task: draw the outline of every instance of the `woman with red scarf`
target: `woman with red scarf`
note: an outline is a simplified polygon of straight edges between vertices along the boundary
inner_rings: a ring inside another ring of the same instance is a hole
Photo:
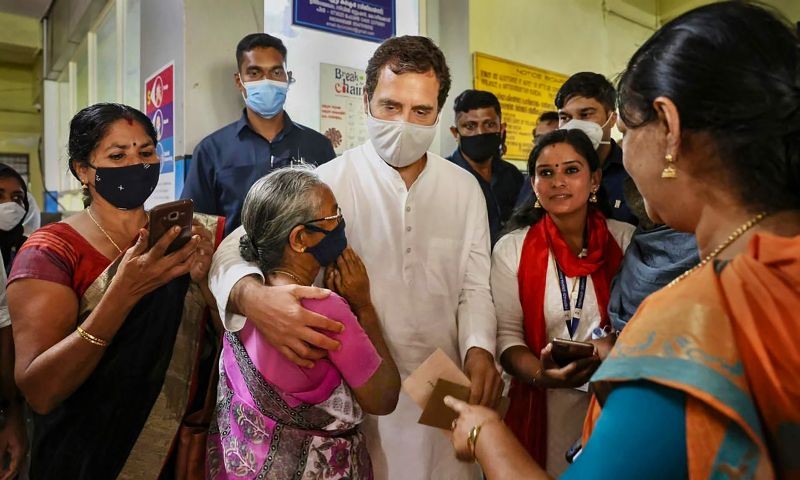
[[[494,250],[491,283],[498,322],[498,347],[503,368],[513,376],[510,393],[511,403],[506,422],[531,455],[553,475],[559,475],[567,466],[564,453],[579,439],[590,398],[585,385],[600,363],[599,355],[575,361],[563,367],[557,366],[550,354],[552,337],[590,342],[593,330],[608,325],[607,307],[611,281],[618,269],[634,228],[627,224],[606,218],[599,208],[606,203],[598,200],[601,172],[598,157],[589,138],[580,130],[555,130],[542,138],[529,156],[528,167],[536,199],[534,204],[511,218],[508,234],[499,240]]]

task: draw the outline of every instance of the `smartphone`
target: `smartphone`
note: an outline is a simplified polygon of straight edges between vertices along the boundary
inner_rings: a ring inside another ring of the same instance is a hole
[[[594,345],[590,343],[558,338],[553,338],[551,342],[552,344],[551,355],[556,364],[560,367],[563,367],[574,361],[584,358],[591,357],[594,353],[595,349]]]
[[[190,199],[184,199],[158,205],[152,208],[149,213],[149,248],[152,248],[155,243],[166,233],[175,226],[181,227],[181,232],[169,246],[166,251],[167,255],[183,247],[192,238],[193,201]]]

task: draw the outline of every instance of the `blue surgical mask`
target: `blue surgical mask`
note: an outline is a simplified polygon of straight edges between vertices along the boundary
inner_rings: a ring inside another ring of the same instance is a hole
[[[264,79],[262,80],[247,82],[242,82],[247,94],[246,96],[242,93],[243,97],[248,108],[260,116],[267,119],[272,118],[279,114],[283,109],[288,89],[288,83]]]
[[[321,241],[312,247],[307,248],[306,252],[310,253],[323,268],[335,262],[345,249],[347,245],[347,241],[345,231],[345,222],[343,218],[333,230],[326,230],[306,223],[305,227],[313,231],[324,233],[325,235]]]

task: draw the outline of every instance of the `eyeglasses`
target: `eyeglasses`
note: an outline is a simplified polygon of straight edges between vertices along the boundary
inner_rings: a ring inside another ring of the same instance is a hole
[[[303,223],[302,225],[310,230],[319,232],[324,233],[329,233],[329,231],[321,228],[313,224],[318,222],[336,220],[337,224],[343,217],[342,212],[340,207],[337,207],[337,213],[334,215],[316,219]]]

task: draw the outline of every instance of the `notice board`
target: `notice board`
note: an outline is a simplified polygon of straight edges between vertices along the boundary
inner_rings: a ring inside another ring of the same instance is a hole
[[[532,131],[540,114],[546,111],[555,110],[554,99],[558,90],[568,77],[562,74],[477,52],[474,55],[474,89],[491,91],[497,96],[501,104],[503,121],[507,123],[506,152],[505,159],[510,160],[526,161],[532,148]]]
[[[293,24],[379,43],[395,35],[396,25],[396,17],[395,0],[293,0]]]

